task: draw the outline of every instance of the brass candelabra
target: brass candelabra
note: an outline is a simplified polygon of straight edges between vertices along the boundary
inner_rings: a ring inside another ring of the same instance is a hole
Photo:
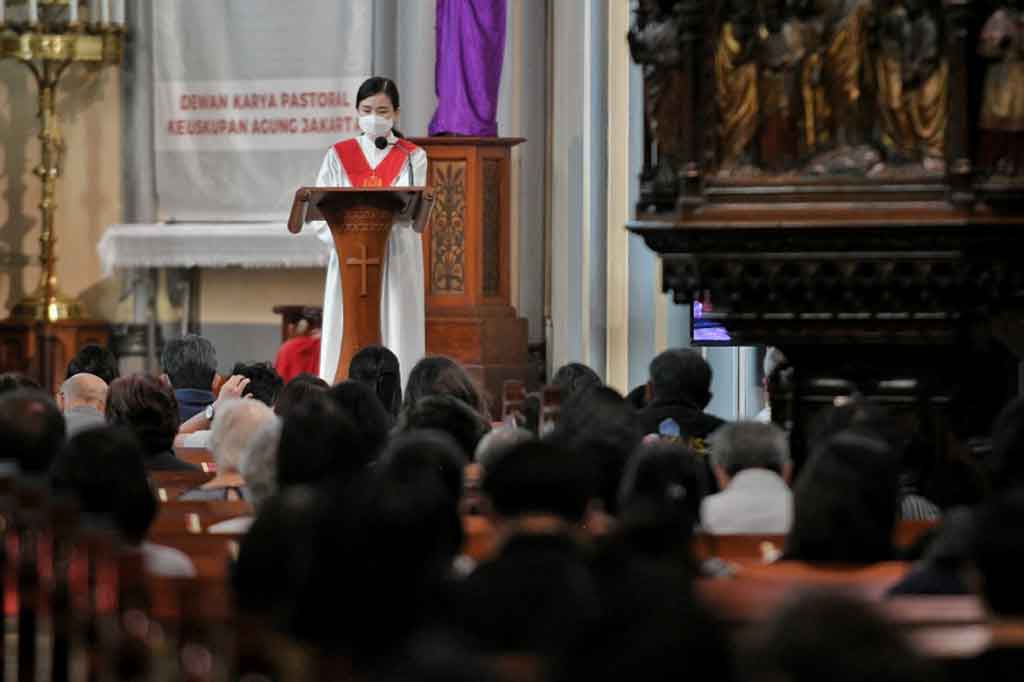
[[[56,111],[56,94],[61,78],[69,66],[79,63],[96,66],[120,64],[125,31],[124,0],[0,0],[0,59],[10,58],[26,65],[35,79],[38,91],[39,138],[41,149],[40,162],[32,171],[42,182],[42,196],[39,206],[41,217],[41,232],[39,238],[41,275],[37,289],[11,309],[11,318],[53,321],[84,318],[85,312],[82,303],[60,292],[56,271],[55,190],[61,173],[65,148]]]

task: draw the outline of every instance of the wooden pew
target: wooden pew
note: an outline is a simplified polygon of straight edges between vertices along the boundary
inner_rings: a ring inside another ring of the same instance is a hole
[[[204,448],[179,447],[174,449],[175,455],[178,459],[202,468],[204,472],[211,473],[216,473],[216,465],[211,451]]]
[[[172,534],[184,533],[195,534],[205,534],[211,525],[229,519],[253,514],[253,506],[247,501],[209,501],[191,502],[171,501],[161,505],[158,515],[150,529],[150,536],[160,536],[167,533]]]
[[[201,471],[151,471],[150,480],[157,495],[161,502],[167,502],[175,500],[183,493],[191,489],[202,485],[212,479],[215,474]]]

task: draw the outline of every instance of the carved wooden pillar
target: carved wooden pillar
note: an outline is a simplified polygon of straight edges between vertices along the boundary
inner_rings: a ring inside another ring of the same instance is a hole
[[[973,169],[968,141],[969,131],[968,98],[965,93],[968,88],[968,63],[972,45],[969,40],[969,26],[972,19],[971,0],[944,0],[947,43],[945,52],[949,65],[951,83],[959,84],[961,89],[958,94],[955,90],[949,100],[948,139],[948,170],[951,202],[961,208],[969,208],[974,202],[975,197],[972,185]]]
[[[437,194],[431,221],[424,235],[427,353],[446,355],[464,364],[484,386],[493,400],[500,398],[502,382],[507,379],[529,380],[531,375],[527,349],[527,324],[511,305],[510,278],[511,195],[509,182],[511,148],[525,140],[517,138],[444,137],[412,139],[428,153],[428,184]]]

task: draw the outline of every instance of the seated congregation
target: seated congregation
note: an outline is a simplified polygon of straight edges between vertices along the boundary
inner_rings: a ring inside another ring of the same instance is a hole
[[[23,375],[0,375],[0,511],[6,518],[2,569],[6,572],[19,676],[36,670],[67,671],[73,658],[91,674],[208,679],[524,680],[528,681],[678,679],[751,680],[1011,680],[1024,657],[1024,590],[1018,584],[1024,549],[1024,399],[1013,401],[994,421],[990,451],[980,458],[923,425],[908,438],[884,409],[856,397],[821,412],[806,435],[806,459],[797,461],[788,434],[770,421],[726,422],[708,413],[712,371],[698,351],[668,350],[651,360],[648,383],[625,397],[576,362],[558,370],[546,391],[496,406],[457,362],[441,356],[421,359],[401,387],[398,360],[387,348],[365,348],[353,358],[348,380],[334,386],[303,372],[285,382],[269,363],[237,363],[227,379],[217,375],[217,351],[207,339],[192,334],[165,345],[161,376],[120,376],[111,352],[90,346],[74,358],[55,400]],[[25,647],[42,633],[50,634],[50,647]]]

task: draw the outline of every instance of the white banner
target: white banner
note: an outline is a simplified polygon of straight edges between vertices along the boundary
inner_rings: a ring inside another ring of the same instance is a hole
[[[193,221],[283,220],[296,187],[313,183],[324,153],[334,142],[357,134],[355,95],[360,82],[371,73],[372,0],[160,0],[153,8],[154,128],[157,192],[161,219]]]

